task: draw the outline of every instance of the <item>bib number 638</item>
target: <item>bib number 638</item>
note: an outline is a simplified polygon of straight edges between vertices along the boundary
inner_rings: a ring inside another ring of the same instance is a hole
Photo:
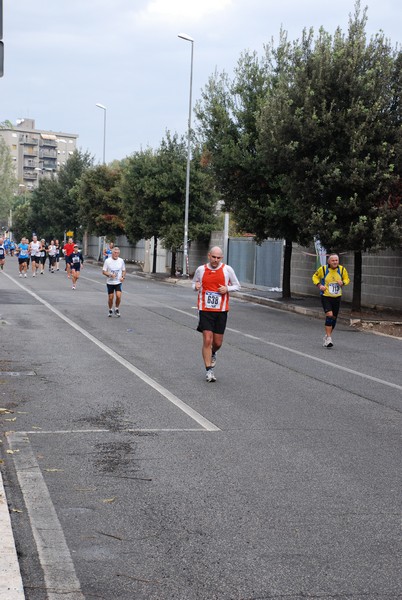
[[[219,310],[221,305],[221,296],[219,293],[206,291],[205,295],[205,299],[206,307],[210,309]]]

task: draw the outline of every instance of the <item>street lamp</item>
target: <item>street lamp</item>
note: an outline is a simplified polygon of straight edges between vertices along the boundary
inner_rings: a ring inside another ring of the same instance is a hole
[[[103,104],[97,103],[96,102],[96,106],[104,111],[104,118],[103,137],[103,164],[105,164],[105,158],[106,138],[106,116],[107,108]]]
[[[191,148],[191,124],[192,102],[192,91],[193,69],[193,61],[194,39],[184,33],[179,33],[178,37],[187,41],[191,42],[191,60],[190,79],[189,102],[188,131],[187,161],[186,180],[185,203],[184,235],[183,248],[183,276],[188,276],[188,231],[189,209],[190,170]]]

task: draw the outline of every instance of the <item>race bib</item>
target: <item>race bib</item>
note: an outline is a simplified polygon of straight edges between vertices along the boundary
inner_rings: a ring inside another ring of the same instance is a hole
[[[340,290],[340,285],[337,283],[329,283],[328,288],[329,294],[332,295],[338,295]]]
[[[221,306],[222,295],[216,292],[207,291],[205,293],[205,304],[207,309],[220,310]]]

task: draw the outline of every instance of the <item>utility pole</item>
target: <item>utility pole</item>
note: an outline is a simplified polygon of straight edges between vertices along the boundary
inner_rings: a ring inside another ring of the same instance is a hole
[[[2,77],[4,73],[4,44],[2,40],[3,38],[3,0],[0,0],[0,77]]]

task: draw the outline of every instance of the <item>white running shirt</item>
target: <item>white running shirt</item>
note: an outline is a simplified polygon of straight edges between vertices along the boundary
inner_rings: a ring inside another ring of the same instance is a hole
[[[119,257],[116,259],[109,257],[104,261],[103,271],[116,274],[116,278],[107,278],[107,284],[113,285],[117,285],[123,283],[120,280],[125,269],[125,263],[123,259]]]
[[[30,252],[31,256],[40,256],[40,248],[41,244],[39,241],[35,242],[32,241],[30,245]]]

